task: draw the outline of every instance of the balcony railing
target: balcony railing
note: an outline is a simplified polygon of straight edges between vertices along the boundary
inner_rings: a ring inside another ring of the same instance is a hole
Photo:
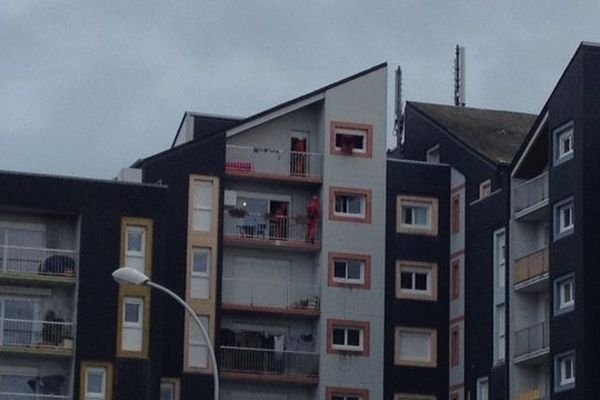
[[[280,282],[265,280],[256,280],[223,278],[223,296],[222,300],[224,304],[242,305],[247,306],[302,310],[317,311],[319,308],[319,286],[307,284],[288,284],[284,282]]]
[[[76,276],[78,260],[78,256],[77,251],[5,245],[0,246],[0,274],[14,274],[26,276],[47,276],[54,277],[73,278]]]
[[[515,284],[517,284],[547,273],[549,269],[549,253],[547,247],[543,249],[515,260]]]
[[[542,202],[548,199],[548,173],[546,172],[538,176],[525,182],[515,185],[513,192],[514,200],[514,208],[515,212],[519,212]]]
[[[299,179],[305,178],[320,179],[322,176],[322,154],[316,153],[288,151],[280,149],[247,146],[227,145],[226,150],[226,172],[231,174],[275,176]]]
[[[73,323],[67,322],[45,321],[4,318],[0,320],[0,346],[4,348],[25,348],[33,350],[37,349],[44,350],[69,351],[73,351]]]
[[[0,392],[0,400],[67,400],[71,398],[71,396],[63,395],[39,394],[31,393],[23,393],[9,392],[3,391],[5,392]]]
[[[548,349],[549,343],[549,326],[547,321],[545,321],[532,326],[515,332],[515,357],[538,354]]]
[[[320,243],[320,221],[317,220],[313,223],[305,221],[298,217],[271,217],[267,215],[254,213],[239,218],[233,217],[226,212],[224,219],[224,235],[227,236],[247,239],[296,242],[312,244],[316,243]]]
[[[221,362],[220,369],[224,372],[230,372],[265,375],[275,375],[291,377],[318,377],[319,367],[318,353],[304,352],[280,351],[265,349],[221,346],[220,350]]]

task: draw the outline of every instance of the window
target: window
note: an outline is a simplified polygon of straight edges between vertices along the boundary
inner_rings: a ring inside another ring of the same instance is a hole
[[[421,367],[435,367],[437,363],[436,347],[437,345],[437,334],[435,330],[422,328],[396,327],[395,332],[395,351],[394,356],[396,365],[414,366]]]
[[[455,234],[460,232],[461,221],[460,220],[461,216],[460,201],[460,194],[455,194],[457,195],[452,196],[451,205],[451,234]]]
[[[436,397],[434,396],[415,394],[396,393],[394,396],[393,400],[436,400]]]
[[[560,391],[570,389],[574,387],[576,378],[575,373],[575,355],[574,351],[570,351],[565,353],[560,354],[555,357],[555,391]]]
[[[190,298],[195,299],[208,299],[210,296],[210,287],[211,253],[210,248],[193,248],[190,266],[191,268],[190,293]]]
[[[506,237],[504,228],[494,232],[493,240],[494,252],[494,267],[496,283],[495,286],[499,288],[505,288],[506,272]]]
[[[366,255],[335,253],[329,253],[329,273],[328,282],[329,286],[338,287],[357,287],[366,289],[370,289],[370,256]]]
[[[422,197],[397,196],[397,219],[396,228],[397,232],[403,233],[437,235],[438,227],[437,219],[438,205],[438,199]]]
[[[369,400],[369,394],[368,390],[364,389],[347,388],[327,387],[326,390],[326,400]]]
[[[496,356],[496,360],[501,361],[505,359],[506,334],[505,313],[505,305],[504,304],[496,306],[497,332]]]
[[[554,165],[557,165],[572,158],[574,154],[574,126],[572,121],[565,124],[554,130],[553,134],[554,142]]]
[[[488,179],[480,184],[479,189],[479,198],[482,199],[487,197],[491,194],[492,190],[491,180]]]
[[[195,322],[194,320],[188,319],[188,335],[189,340],[188,363],[188,367],[206,369],[208,366],[208,350],[207,343],[202,332]],[[208,322],[208,317],[199,315],[198,316],[204,327],[208,332],[209,323]]]
[[[328,340],[327,353],[334,353],[342,352],[347,353],[355,353],[367,356],[369,355],[369,322],[338,320],[328,320]]]
[[[436,145],[426,151],[426,162],[431,163],[439,163],[440,161],[440,152],[439,145]]]
[[[560,202],[554,206],[555,232],[554,239],[556,240],[573,233],[574,227],[574,202],[572,198],[570,198]]]
[[[371,223],[371,191],[362,189],[344,188],[330,187],[329,219],[334,220],[352,222]]]
[[[145,273],[146,231],[146,227],[136,226],[127,226],[126,231],[126,243],[125,262],[125,266],[132,268],[142,273]]]
[[[460,274],[460,261],[457,259],[452,261],[451,266],[451,272],[452,276],[451,278],[452,282],[451,293],[452,300],[457,300],[460,296],[460,283],[461,279]]]
[[[161,378],[160,393],[160,400],[179,400],[179,380],[174,378]]]
[[[488,400],[489,398],[489,380],[486,376],[481,378],[477,379],[477,391],[476,400]]]
[[[555,294],[555,315],[559,315],[573,310],[575,306],[575,279],[573,274],[569,274],[569,275],[559,278],[555,281],[555,286],[554,290]]]
[[[396,298],[402,298],[424,300],[437,300],[437,266],[434,264],[411,262],[398,261],[396,265]]]
[[[112,364],[104,362],[98,362],[82,361],[81,364],[80,376],[81,382],[79,386],[80,388],[79,398],[83,400],[112,400]]]
[[[45,233],[45,229],[44,225],[7,223],[3,222],[0,228],[0,271],[5,272],[17,272],[38,273],[40,265],[45,259],[44,253],[34,249],[46,248]]]
[[[451,342],[450,354],[451,362],[451,366],[458,366],[460,359],[460,341],[459,326],[455,326],[451,328],[450,338]]]
[[[343,155],[359,157],[366,157],[370,158],[372,155],[372,125],[350,123],[338,122],[332,121],[331,125],[330,150],[331,154]]]
[[[133,351],[138,352],[142,351],[143,339],[143,307],[144,305],[143,298],[133,297],[123,297],[123,313],[121,347],[122,351]]]
[[[213,182],[211,181],[193,179],[192,204],[192,229],[195,231],[210,232],[212,223]]]

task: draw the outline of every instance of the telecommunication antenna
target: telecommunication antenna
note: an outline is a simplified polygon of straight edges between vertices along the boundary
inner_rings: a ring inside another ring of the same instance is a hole
[[[466,103],[465,93],[466,89],[465,72],[465,60],[466,52],[465,48],[458,45],[456,45],[455,55],[454,72],[454,102],[455,106],[460,106],[464,107]]]

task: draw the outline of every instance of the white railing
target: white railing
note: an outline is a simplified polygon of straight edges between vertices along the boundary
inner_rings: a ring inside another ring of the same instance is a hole
[[[548,322],[547,321],[519,330],[515,332],[515,357],[518,357],[538,352],[548,348],[549,344],[549,329]]]
[[[220,351],[220,371],[255,374],[262,374],[309,377],[318,377],[319,369],[318,353],[286,351],[279,351],[268,349],[263,349],[221,346]]]
[[[59,350],[72,350],[74,333],[73,328],[73,323],[67,322],[26,320],[18,319],[2,318],[0,321],[0,346],[5,347],[32,348]]]
[[[4,392],[0,392],[0,400],[67,400],[71,398],[70,396],[64,395],[37,394],[31,393],[24,393]]]
[[[250,239],[265,240],[276,240],[309,243],[320,243],[320,221],[316,220],[313,225],[315,229],[311,229],[311,223],[303,220],[299,217],[275,217],[264,214],[251,213],[239,218],[233,217],[225,210],[224,223],[224,235]]]
[[[223,278],[222,301],[226,304],[292,309],[311,310],[319,310],[319,286],[308,284],[290,284],[286,282],[276,281],[241,279]]]
[[[55,249],[2,245],[0,248],[0,273],[5,273],[31,275],[40,275],[66,277],[75,277],[77,272],[78,256],[76,251]]]
[[[515,185],[513,190],[514,200],[514,208],[515,212],[521,211],[541,202],[548,199],[548,172],[544,172],[536,177],[525,182]]]
[[[227,145],[226,150],[226,172],[239,173],[275,175],[290,177],[299,177],[320,178],[322,175],[322,154],[316,153],[288,151],[281,149],[277,149],[262,147]]]

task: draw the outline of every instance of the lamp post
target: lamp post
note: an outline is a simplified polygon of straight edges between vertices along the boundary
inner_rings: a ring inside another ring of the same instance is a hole
[[[200,320],[194,311],[183,299],[173,292],[165,287],[153,282],[145,275],[134,269],[127,267],[123,267],[114,271],[112,275],[115,281],[121,284],[144,285],[157,289],[165,293],[177,301],[191,316],[200,329],[207,344],[213,367],[214,393],[214,400],[219,400],[219,379],[216,359],[213,347],[207,332]]]

